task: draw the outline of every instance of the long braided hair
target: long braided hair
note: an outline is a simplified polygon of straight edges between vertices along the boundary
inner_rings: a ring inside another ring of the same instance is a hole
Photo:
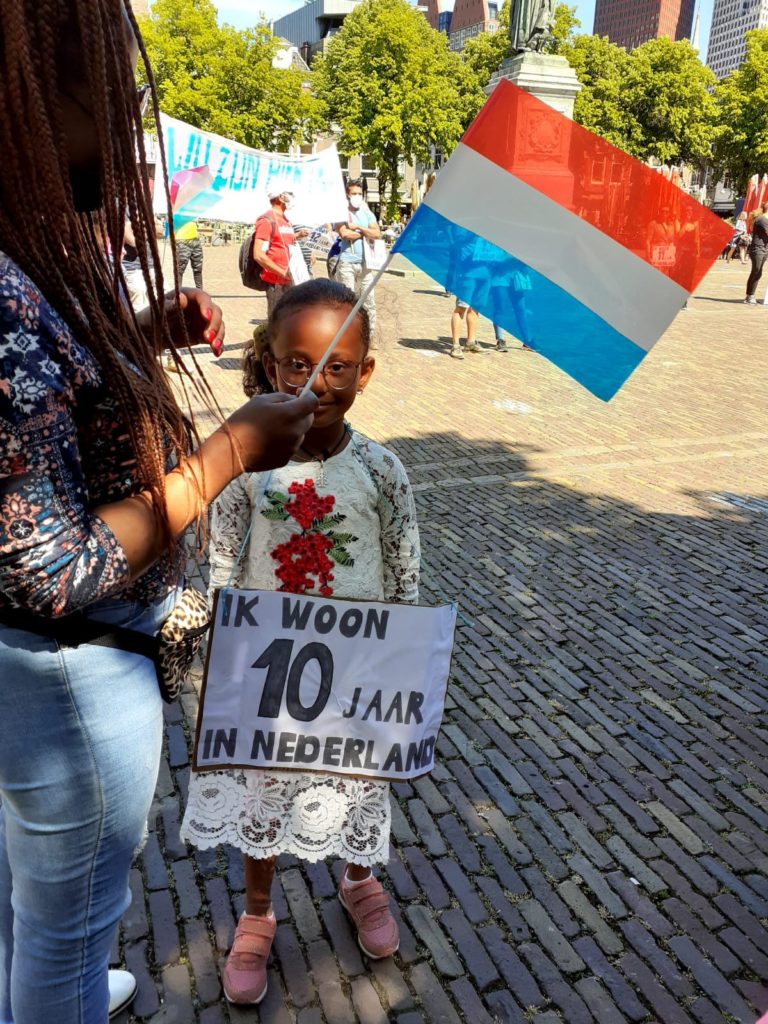
[[[182,461],[196,435],[193,422],[184,417],[159,362],[163,349],[173,348],[169,318],[166,313],[142,125],[129,44],[131,29],[135,35],[147,75],[157,124],[160,116],[153,76],[129,0],[1,0],[0,21],[0,248],[22,268],[100,365],[104,377],[120,405],[135,456],[139,487],[149,489],[169,547],[174,542],[167,531],[164,483],[169,455]],[[97,210],[78,213],[70,175],[70,152],[62,124],[62,94],[71,95],[72,82],[88,100],[78,105],[92,115],[100,173],[102,203]],[[123,297],[127,294],[120,258],[126,217],[132,225],[154,322],[150,332],[143,332]],[[211,407],[218,407],[200,373],[193,384]],[[185,399],[188,382],[182,377]]]

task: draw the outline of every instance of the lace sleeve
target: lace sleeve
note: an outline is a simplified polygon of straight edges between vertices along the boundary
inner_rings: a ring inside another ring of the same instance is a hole
[[[232,571],[238,559],[253,513],[251,496],[249,492],[247,474],[243,474],[231,482],[214,502],[212,512],[209,553],[210,567],[209,598],[212,598],[213,590],[229,585],[238,587],[247,555],[245,552],[233,575]]]
[[[353,438],[357,455],[376,486],[381,527],[381,538],[384,569],[384,599],[396,603],[418,603],[418,589],[420,566],[420,542],[414,497],[405,469],[395,453],[356,434]]]

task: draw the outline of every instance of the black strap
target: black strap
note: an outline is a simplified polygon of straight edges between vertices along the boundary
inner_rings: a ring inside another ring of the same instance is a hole
[[[154,660],[159,650],[159,641],[158,637],[127,628],[93,620],[80,613],[54,619],[42,617],[20,609],[0,608],[0,624],[55,640],[61,647],[68,648],[88,644],[118,649],[143,656]]]

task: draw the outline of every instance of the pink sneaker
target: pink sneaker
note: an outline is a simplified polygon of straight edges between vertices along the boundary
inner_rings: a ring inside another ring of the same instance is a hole
[[[252,916],[244,913],[241,917],[236,929],[234,941],[225,965],[222,978],[225,997],[229,1002],[237,1004],[257,1004],[263,999],[267,989],[267,962],[276,930],[277,923],[274,916]]]
[[[360,948],[372,959],[377,960],[391,956],[399,948],[399,934],[398,927],[390,908],[390,899],[380,883],[373,875],[356,885],[350,886],[344,872],[339,888],[339,899],[351,917],[357,929]]]

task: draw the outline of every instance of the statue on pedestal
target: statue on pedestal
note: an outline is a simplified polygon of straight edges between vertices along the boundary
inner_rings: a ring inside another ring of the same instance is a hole
[[[541,52],[548,40],[552,38],[551,30],[554,23],[554,0],[512,0],[510,15],[509,33],[513,55],[528,51]]]

